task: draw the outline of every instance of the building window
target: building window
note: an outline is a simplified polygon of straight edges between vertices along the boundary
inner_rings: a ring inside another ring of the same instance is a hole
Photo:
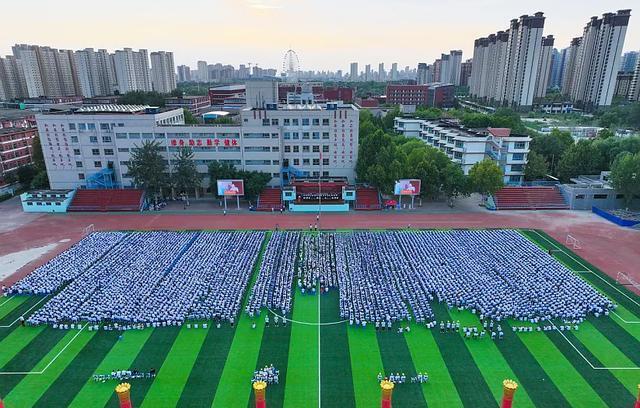
[[[269,126],[270,124],[270,123],[269,119],[266,118],[262,120],[262,125],[265,126]]]
[[[78,156],[82,154],[81,153],[80,149],[73,149],[74,155]]]
[[[524,153],[514,153],[513,156],[513,160],[516,161],[520,161],[524,160]]]
[[[88,123],[87,125],[87,129],[93,131],[97,130],[96,129],[96,127],[95,123]]]
[[[302,121],[302,126],[309,126],[309,124],[310,122],[308,118],[303,118]]]
[[[129,148],[118,148],[118,152],[125,153],[129,152]]]
[[[97,168],[101,168],[102,166],[102,165],[101,161],[94,161],[94,167]]]
[[[315,118],[312,120],[312,124],[315,126],[319,126],[320,124],[320,120],[319,118]]]
[[[105,143],[111,143],[112,141],[111,137],[109,136],[102,136],[102,142]]]
[[[98,143],[98,139],[97,136],[90,136],[90,142],[93,143]]]
[[[320,132],[313,132],[312,135],[313,139],[316,140],[320,139]]]
[[[310,151],[310,147],[307,145],[301,147],[304,149],[301,151],[304,153],[309,153]]]
[[[105,149],[104,152],[105,155],[109,156],[114,155],[114,150],[112,149]]]
[[[315,153],[319,153],[320,151],[320,146],[318,145],[314,145],[312,151]]]
[[[98,149],[92,149],[92,155],[97,156],[101,155],[100,154],[100,150]]]
[[[521,164],[512,164],[511,167],[511,171],[514,171],[519,172],[523,171],[523,165]]]
[[[272,152],[279,152],[279,146],[273,146],[271,149]]]
[[[271,125],[276,126],[280,125],[279,124],[279,120],[277,118],[273,118],[272,120],[271,118]]]
[[[331,137],[329,137],[329,132],[323,132],[322,135],[322,139],[327,140]]]
[[[323,153],[328,153],[329,151],[329,145],[323,145],[322,149]]]
[[[324,126],[328,126],[329,124],[329,119],[325,118],[322,121],[322,125]]]
[[[303,132],[302,140],[303,139],[309,139],[310,137],[309,132]]]
[[[81,131],[86,131],[87,128],[85,123],[79,123],[78,126],[78,130]]]
[[[103,130],[108,130],[110,129],[110,125],[107,123],[100,123],[100,129]]]
[[[140,133],[129,133],[128,135],[129,139],[140,139]]]
[[[284,132],[284,136],[282,137],[286,140],[292,139],[291,138],[291,133],[289,132]]]
[[[78,168],[82,168],[83,166],[83,165],[82,161],[76,161],[76,167]]]
[[[289,126],[290,124],[290,119],[286,118],[282,120],[284,121],[283,125],[285,126]]]
[[[155,133],[154,136],[156,139],[163,139],[165,136],[165,134],[163,133]],[[126,139],[126,136],[125,137]]]
[[[125,139],[127,138],[127,134],[125,133],[116,133],[116,139]]]
[[[292,135],[292,139],[295,140],[299,140],[299,133],[297,132],[293,132]]]
[[[78,137],[76,136],[71,136],[71,142],[74,143],[78,143]]]
[[[575,199],[585,199],[585,195],[583,194],[579,194],[575,196]]]
[[[521,176],[513,175],[512,174],[509,178],[509,181],[512,183],[519,183],[521,180]]]
[[[599,199],[599,200],[603,199],[607,199],[608,195],[606,194],[594,194],[593,198],[595,199]]]
[[[526,147],[526,142],[515,142],[514,145],[514,149],[519,150],[525,149]]]
[[[293,118],[295,119],[292,119],[292,125],[294,126],[298,126],[299,124],[299,120],[297,118]]]
[[[327,158],[323,158],[323,162],[322,162],[324,166],[330,165],[329,164],[329,159]]]
[[[69,130],[76,130],[76,124],[74,123],[69,123]]]
[[[295,158],[294,160],[293,158],[293,162],[295,166],[298,166],[300,162],[299,159]]]
[[[310,164],[310,160],[308,159],[303,159],[303,165],[308,166]]]
[[[320,164],[320,162],[319,158],[314,158],[313,161],[313,165],[316,166]]]
[[[285,145],[284,148],[284,152],[286,153],[290,153],[291,149],[292,148],[288,145]]]
[[[84,173],[79,173],[78,176],[79,180],[84,180],[85,178],[85,177]]]
[[[294,146],[293,147],[293,152],[295,153],[299,153],[299,147],[300,146],[296,145]]]

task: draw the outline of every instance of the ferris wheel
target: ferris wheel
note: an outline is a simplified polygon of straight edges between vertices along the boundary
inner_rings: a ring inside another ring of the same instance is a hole
[[[282,73],[288,77],[297,76],[300,71],[300,64],[299,59],[297,53],[292,49],[288,49],[284,55],[283,60],[282,69]]]

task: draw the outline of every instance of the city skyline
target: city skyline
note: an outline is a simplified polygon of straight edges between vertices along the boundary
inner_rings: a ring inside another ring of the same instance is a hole
[[[472,56],[474,39],[498,28],[505,29],[510,18],[542,11],[546,18],[544,34],[555,36],[555,48],[561,49],[569,46],[570,39],[580,34],[588,18],[610,11],[634,7],[631,1],[612,1],[605,4],[596,0],[580,1],[580,6],[544,0],[531,5],[513,4],[491,0],[482,2],[463,0],[456,2],[456,6],[427,1],[405,0],[392,7],[380,0],[351,2],[345,4],[330,0],[324,2],[280,0],[205,1],[195,0],[182,8],[184,16],[176,19],[175,5],[165,0],[153,2],[141,1],[132,4],[114,0],[110,7],[99,12],[106,30],[95,30],[95,16],[77,0],[53,4],[37,1],[38,12],[33,14],[33,25],[25,31],[23,19],[7,19],[0,35],[0,55],[10,54],[12,45],[23,43],[45,45],[60,49],[80,50],[89,47],[113,50],[125,47],[173,51],[176,65],[187,65],[194,69],[198,60],[237,66],[257,63],[263,68],[282,69],[282,58],[288,47],[296,50],[300,58],[302,70],[349,72],[350,62],[358,62],[361,72],[367,63],[375,67],[380,61],[389,67],[396,61],[400,71],[407,65],[414,69],[419,62],[430,62],[449,50],[462,49],[464,60]],[[640,29],[633,11],[623,52],[640,49]],[[12,3],[2,7],[10,15],[19,15],[28,11],[23,4]],[[304,30],[295,30],[294,19],[305,19],[300,25]],[[425,18],[432,14],[440,15],[441,19]],[[66,23],[75,29],[60,30]],[[120,13],[121,5],[128,13]]]

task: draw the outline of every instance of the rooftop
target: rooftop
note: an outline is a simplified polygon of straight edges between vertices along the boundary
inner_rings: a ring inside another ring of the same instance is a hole
[[[511,133],[511,129],[509,128],[496,128],[488,127],[487,130],[492,136],[497,137],[509,137]]]
[[[0,120],[15,120],[24,118],[28,117],[32,117],[36,114],[33,112],[28,110],[18,109],[0,109]]]
[[[10,134],[15,133],[31,131],[37,131],[37,127],[33,126],[34,127],[25,127],[27,128],[20,127],[16,127],[0,128],[0,135]]]
[[[76,110],[75,113],[132,113],[130,114],[144,112],[146,109],[151,108],[149,105],[128,105],[110,104],[105,105],[100,105],[84,106]]]
[[[244,84],[236,84],[234,85],[227,85],[214,87],[210,87],[209,90],[212,91],[244,91],[246,88]]]

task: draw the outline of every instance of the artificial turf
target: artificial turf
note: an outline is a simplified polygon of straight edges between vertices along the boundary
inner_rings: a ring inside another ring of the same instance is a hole
[[[22,327],[14,320],[35,310],[42,298],[19,296],[0,301],[0,327],[0,342],[0,372],[43,372],[39,374],[0,374],[0,394],[8,407],[55,406],[88,407],[116,407],[115,382],[94,382],[90,376],[122,369],[157,370],[156,379],[131,379],[133,406],[226,407],[252,406],[250,379],[255,369],[271,364],[280,370],[280,384],[267,387],[268,407],[370,407],[380,405],[380,388],[376,378],[378,372],[405,372],[408,378],[418,371],[429,373],[430,381],[425,384],[399,384],[394,393],[394,407],[486,407],[497,406],[500,399],[502,379],[513,378],[520,384],[514,400],[514,407],[624,407],[632,405],[637,388],[640,358],[640,325],[623,322],[640,320],[638,297],[574,254],[553,251],[553,256],[576,271],[592,270],[580,275],[620,305],[610,316],[588,319],[576,332],[512,333],[511,326],[522,322],[503,322],[504,340],[466,340],[458,333],[440,333],[439,328],[428,330],[412,321],[410,333],[378,332],[373,327],[357,328],[346,324],[317,324],[339,321],[337,289],[323,295],[304,295],[296,290],[291,318],[300,322],[277,327],[264,328],[264,316],[253,320],[242,314],[234,328],[226,324],[219,328],[151,328],[126,332],[120,340],[117,332],[66,331],[40,327]],[[467,311],[449,310],[443,304],[433,304],[438,320],[460,320],[462,325],[479,325],[479,318]],[[566,248],[544,233],[525,230],[524,234],[543,248]],[[253,284],[269,233],[262,246],[247,293]]]

